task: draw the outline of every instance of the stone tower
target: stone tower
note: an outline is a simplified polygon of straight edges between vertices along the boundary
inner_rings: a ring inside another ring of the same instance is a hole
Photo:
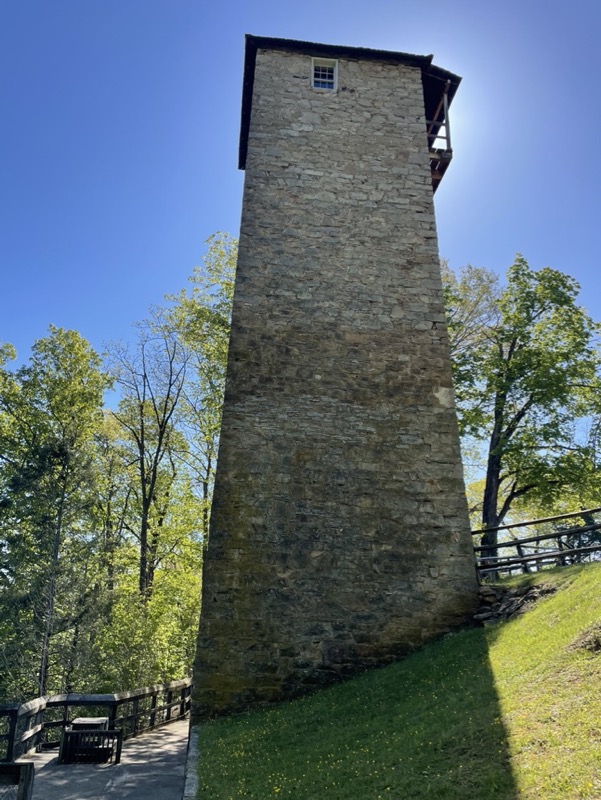
[[[432,57],[247,36],[239,165],[246,170],[239,253],[222,430],[209,540],[204,569],[202,611],[195,672],[194,714],[197,718],[302,693],[365,668],[386,663],[465,620],[475,604],[476,579],[458,443],[432,195],[450,159],[447,113],[460,78],[432,65]]]

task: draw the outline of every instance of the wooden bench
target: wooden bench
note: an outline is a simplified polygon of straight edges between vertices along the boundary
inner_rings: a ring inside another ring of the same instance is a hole
[[[62,735],[58,760],[60,764],[73,763],[103,763],[112,762],[116,764],[120,762],[123,736],[123,730],[78,729],[74,730],[65,729]]]
[[[0,762],[0,795],[2,792],[1,787],[8,785],[17,786],[16,800],[31,800],[33,788],[34,772],[34,765],[31,763]]]

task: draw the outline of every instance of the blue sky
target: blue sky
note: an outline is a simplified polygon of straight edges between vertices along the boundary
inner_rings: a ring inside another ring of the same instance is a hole
[[[601,111],[601,4],[596,0],[487,0],[370,0],[260,0],[208,2],[204,0],[2,0],[0,7],[0,340],[14,343],[23,359],[35,339],[45,335],[49,324],[76,329],[99,350],[107,340],[134,337],[132,325],[167,293],[179,291],[204,251],[204,240],[216,230],[238,233],[243,176],[236,168],[245,33],[435,55],[435,63],[464,77],[451,113],[455,158],[435,198],[441,253],[455,268],[469,262],[503,272],[520,250],[533,267],[551,266],[575,276],[582,286],[582,301],[597,320],[601,318],[597,142]]]

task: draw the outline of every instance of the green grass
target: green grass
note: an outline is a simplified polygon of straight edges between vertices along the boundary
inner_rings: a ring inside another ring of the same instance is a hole
[[[544,582],[557,584],[560,591],[545,598],[524,616],[486,629],[469,629],[445,637],[402,661],[301,700],[203,724],[200,729],[199,800],[294,798],[298,800],[518,800],[601,800],[601,653],[569,647],[583,631],[601,621],[601,564],[544,573]]]

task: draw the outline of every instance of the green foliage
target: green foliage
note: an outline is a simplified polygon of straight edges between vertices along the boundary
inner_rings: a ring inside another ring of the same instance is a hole
[[[569,276],[548,267],[534,272],[519,254],[508,271],[506,287],[501,291],[494,275],[485,269],[468,267],[458,277],[446,272],[446,294],[456,393],[461,431],[466,440],[479,443],[486,449],[486,477],[482,509],[482,521],[485,526],[499,525],[517,499],[526,496],[551,505],[567,487],[580,485],[591,478],[592,452],[590,441],[583,441],[578,421],[596,413],[599,407],[599,354],[596,344],[597,326],[577,302],[578,284]]]
[[[88,527],[94,502],[95,473],[92,453],[94,432],[100,427],[103,394],[109,383],[109,377],[102,371],[100,358],[76,332],[50,327],[49,336],[34,343],[30,362],[13,373],[5,369],[0,372],[0,551],[3,557],[0,602],[12,633],[5,631],[2,656],[5,663],[21,665],[6,672],[3,693],[33,694],[46,692],[51,670],[65,669],[66,665],[52,649],[55,638],[88,610],[91,599],[87,570],[87,553],[96,546]]]
[[[199,497],[204,506],[202,532],[206,543],[208,534],[210,500],[216,463],[226,371],[238,241],[224,233],[217,233],[206,242],[209,248],[202,267],[196,267],[190,279],[191,289],[171,298],[173,304],[166,312],[167,324],[187,353],[187,377],[180,407],[179,425],[185,436],[188,448],[187,463],[200,490]]]
[[[501,295],[500,281],[496,274],[488,270],[468,265],[457,274],[450,269],[447,263],[443,261],[441,267],[451,351],[455,370],[462,366],[468,367],[470,361],[469,352],[486,338],[488,330],[499,321],[498,303]],[[465,364],[461,359],[465,356]]]
[[[198,619],[203,543],[206,539],[226,362],[236,243],[223,233],[211,238],[204,266],[194,269],[191,292],[181,292],[166,309],[152,309],[149,319],[138,326],[139,339],[132,346],[114,345],[106,364],[77,332],[50,327],[49,336],[34,343],[28,364],[12,371],[8,365],[15,354],[11,345],[0,345],[0,702],[70,689],[74,691],[114,691],[179,678],[190,671]],[[117,410],[103,410],[103,392],[114,383],[121,395]]]
[[[597,761],[599,734],[595,722],[601,711],[598,689],[601,667],[600,655],[570,647],[601,615],[601,566],[595,565],[555,573],[545,572],[545,583],[556,582],[564,588],[521,618],[486,629],[469,629],[439,640],[398,663],[292,703],[201,724],[198,800],[234,800],[238,798],[330,798],[336,800],[395,798],[430,800],[595,800],[601,793]]]
[[[98,630],[95,642],[94,662],[97,666],[96,676],[88,684],[94,692],[114,692],[116,687],[139,687],[180,678],[188,674],[193,657],[195,634],[198,622],[200,583],[200,559],[197,551],[191,563],[183,564],[176,570],[160,570],[157,575],[155,590],[149,601],[140,595],[135,578],[121,583],[114,597],[111,609],[110,622]]]
[[[147,601],[152,595],[156,570],[160,562],[162,545],[173,505],[172,498],[183,472],[179,457],[187,445],[177,431],[177,422],[180,402],[186,377],[187,360],[177,340],[166,327],[160,325],[160,316],[154,313],[152,321],[140,328],[140,336],[133,352],[127,347],[114,347],[111,365],[122,394],[118,409],[113,415],[120,432],[120,450],[126,460],[123,466],[131,492],[129,499],[129,514],[124,518],[128,531],[139,542],[138,583],[140,593]]]

